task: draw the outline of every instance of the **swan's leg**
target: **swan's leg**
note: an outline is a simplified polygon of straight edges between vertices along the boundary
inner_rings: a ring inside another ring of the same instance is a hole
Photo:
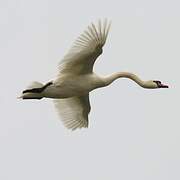
[[[25,90],[24,89],[23,94],[26,93],[39,93],[43,92],[46,88],[52,84],[54,84],[52,82],[48,82],[47,84],[42,87],[38,88],[34,88]]]
[[[40,93],[44,90],[43,87],[42,88],[38,88],[28,89],[23,91],[23,95],[25,93]]]
[[[35,99],[39,100],[43,98],[41,97],[24,97],[21,99],[25,100],[28,99],[26,100],[31,99]]]

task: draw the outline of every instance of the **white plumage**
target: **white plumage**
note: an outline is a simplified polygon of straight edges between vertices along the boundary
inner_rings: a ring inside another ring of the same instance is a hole
[[[107,37],[110,27],[110,23],[109,22],[108,24],[106,19],[103,24],[99,20],[98,27],[96,27],[92,22],[91,26],[88,26],[88,30],[85,30],[83,34],[80,35],[74,43],[72,47],[62,60],[59,65],[59,71],[61,77],[61,73],[82,74],[87,74],[92,72],[94,63],[96,59],[102,52],[102,48],[104,45],[106,41]]]
[[[77,96],[63,99],[55,99],[54,102],[60,116],[65,126],[70,129],[74,130],[77,128],[88,127],[88,115],[90,111],[89,95],[87,95],[78,97]]]
[[[110,22],[109,24],[106,19],[103,24],[100,20],[97,27],[92,23],[84,33],[80,35],[74,43],[72,47],[62,60],[59,65],[59,72],[57,80],[54,82],[62,84],[62,77],[64,74],[70,76],[80,75],[85,76],[85,74],[92,73],[94,63],[96,59],[102,52],[102,48],[105,44],[110,27]],[[88,127],[88,115],[90,111],[89,93],[82,96],[76,96],[68,98],[62,99],[54,99],[55,105],[63,122],[66,127],[73,130],[77,128]],[[67,80],[63,78],[63,82],[69,82],[69,76]]]
[[[59,64],[59,71],[56,79],[44,85],[35,81],[32,85],[25,90],[21,96],[22,99],[40,99],[44,97],[54,99],[55,106],[59,114],[61,119],[66,127],[73,130],[84,127],[88,127],[88,115],[90,111],[89,92],[97,88],[103,87],[109,85],[115,80],[122,77],[128,78],[134,81],[139,85],[144,88],[164,88],[169,86],[164,85],[159,81],[143,81],[135,75],[131,73],[125,72],[119,72],[106,77],[101,77],[97,75],[93,72],[93,66],[97,58],[103,51],[103,47],[106,42],[111,23],[106,20],[102,23],[100,20],[96,26],[92,23],[77,39],[74,43],[72,47],[64,57]]]

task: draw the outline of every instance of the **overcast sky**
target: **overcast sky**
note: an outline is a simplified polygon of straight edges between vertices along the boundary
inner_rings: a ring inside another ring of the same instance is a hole
[[[180,180],[180,118],[179,111],[180,85],[179,81],[180,53],[180,2],[175,0],[122,0],[118,1],[92,0],[87,1],[81,0],[72,1],[68,0],[33,0],[29,1],[17,0],[0,0],[0,80],[1,84],[0,105],[0,179],[5,180],[137,180]],[[95,71],[102,76],[117,71],[127,71],[135,73],[145,80],[160,80],[170,86],[170,88],[154,90],[143,89],[130,80],[122,79],[115,82],[111,86],[93,91],[90,96],[92,109],[90,115],[90,128],[71,132],[64,127],[58,116],[50,99],[24,101],[16,99],[24,88],[32,81],[36,80],[45,83],[53,78],[57,72],[57,64],[65,54],[75,39],[89,24],[105,17],[113,21],[107,42],[104,48],[104,52],[95,65]]]

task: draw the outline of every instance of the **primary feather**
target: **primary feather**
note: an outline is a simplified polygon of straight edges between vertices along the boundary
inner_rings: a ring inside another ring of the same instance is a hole
[[[59,65],[59,74],[63,73],[74,74],[85,74],[90,73],[93,71],[93,67],[94,63],[98,56],[102,53],[102,49],[106,41],[107,37],[110,27],[111,24],[106,21],[108,20],[106,20],[102,23],[100,20],[97,27],[92,23],[77,39],[74,43],[72,47],[62,60]]]
[[[107,37],[110,27],[111,23],[108,23],[106,19],[103,23],[99,20],[97,27],[92,23],[77,39],[74,43],[72,47],[62,60],[59,65],[59,72],[57,80],[55,82],[58,84],[62,84],[62,82],[69,82],[69,76],[79,76],[79,75],[92,73],[94,63],[98,56],[102,53],[102,49],[106,41]],[[90,111],[89,94],[82,96],[77,96],[68,98],[60,99],[54,99],[55,106],[58,111],[61,118],[67,128],[71,129],[75,129],[84,127],[88,127],[88,115]]]
[[[84,127],[84,128],[88,127],[88,115],[90,111],[89,95],[85,95],[87,96],[73,97],[62,99],[55,99],[54,102],[60,116],[65,126],[70,129],[75,130],[75,129]]]

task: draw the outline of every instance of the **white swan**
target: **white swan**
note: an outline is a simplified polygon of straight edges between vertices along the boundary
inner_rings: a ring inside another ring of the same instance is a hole
[[[66,127],[73,130],[79,128],[88,127],[88,115],[90,111],[89,92],[97,88],[107,86],[115,80],[119,78],[128,78],[134,81],[139,85],[144,88],[148,88],[152,89],[157,88],[168,88],[168,86],[163,84],[159,81],[143,81],[135,75],[131,73],[127,72],[119,72],[106,77],[101,77],[97,75],[93,72],[93,66],[98,56],[102,54],[102,49],[106,41],[108,33],[110,28],[110,24],[105,20],[102,24],[99,20],[97,27],[92,23],[80,36],[75,42],[73,46],[62,60],[59,65],[59,73],[56,79],[44,85],[40,83],[35,82],[28,88],[22,92],[20,98],[25,99],[40,99],[44,97],[49,98],[53,98],[58,111]]]

